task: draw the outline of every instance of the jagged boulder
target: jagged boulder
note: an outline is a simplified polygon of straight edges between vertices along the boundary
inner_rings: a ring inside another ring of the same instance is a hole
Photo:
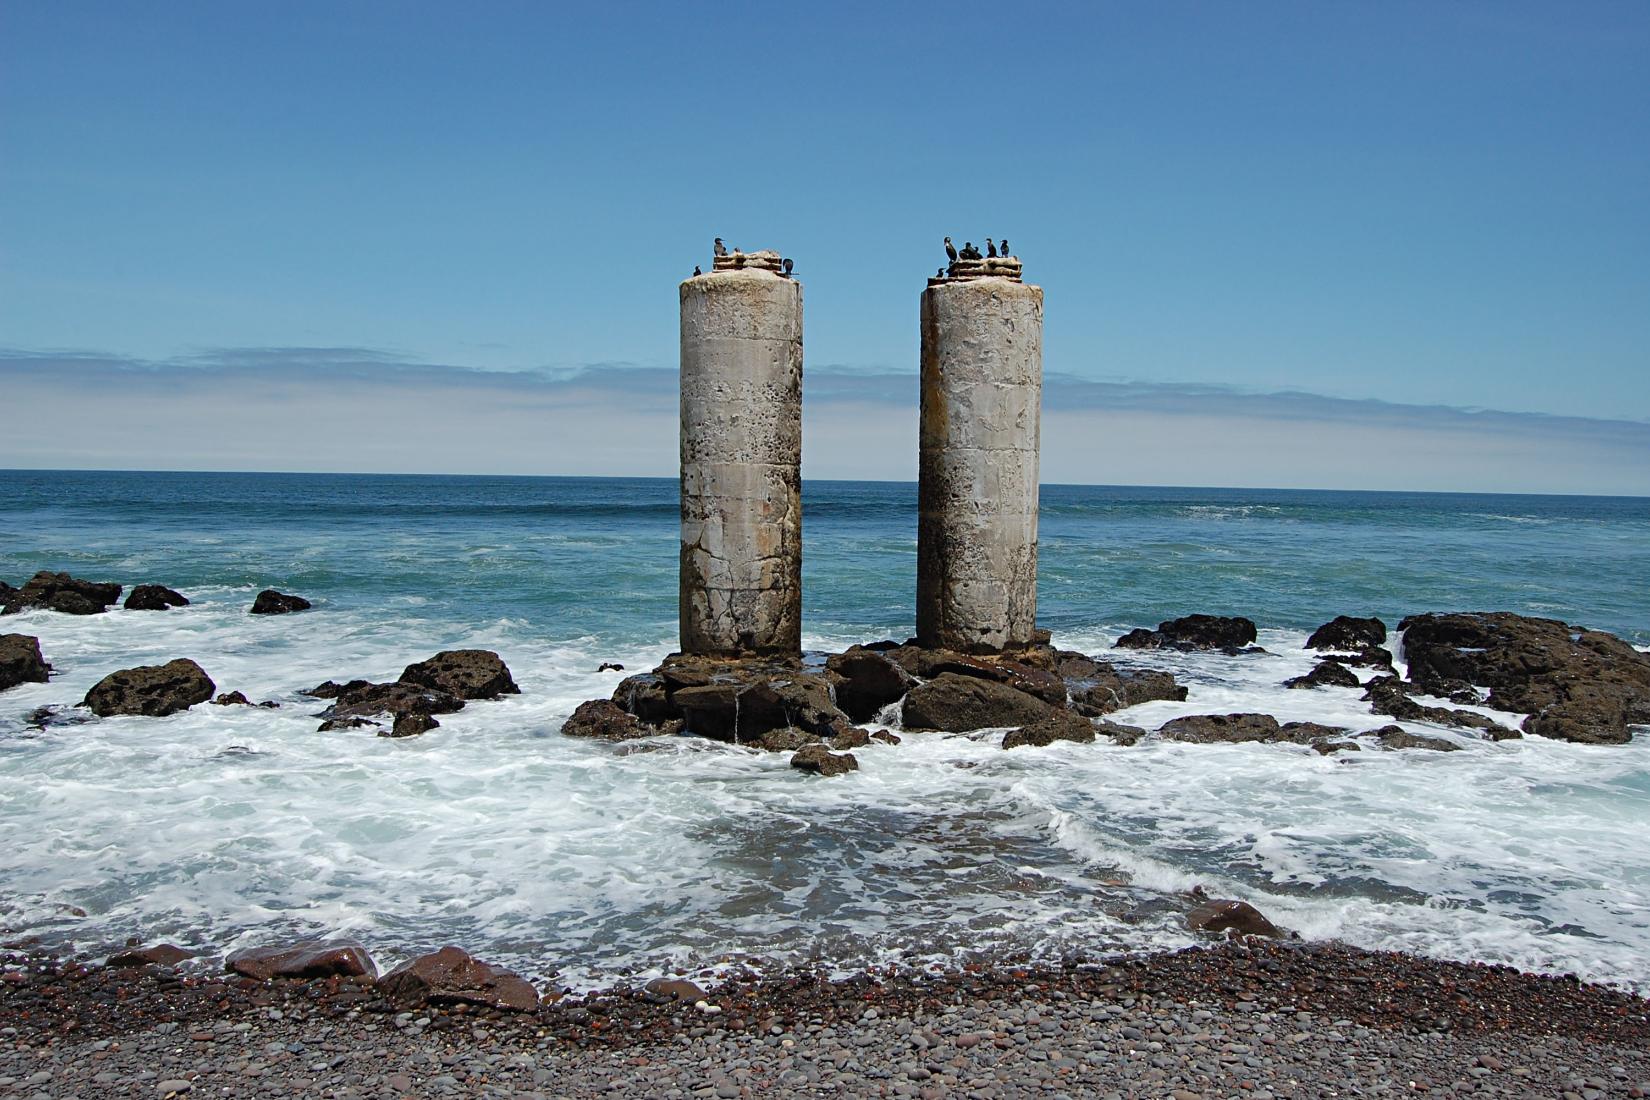
[[[1136,629],[1125,634],[1116,642],[1117,647],[1143,649],[1170,648],[1182,650],[1215,650],[1235,653],[1243,651],[1255,642],[1257,635],[1255,623],[1244,617],[1215,616],[1195,614],[1161,622],[1156,630]]]
[[[519,694],[520,690],[506,665],[496,652],[476,649],[442,651],[430,659],[407,666],[398,682],[444,691],[463,700],[493,699],[505,694]]]
[[[118,601],[122,588],[119,584],[91,582],[78,579],[68,573],[42,570],[38,572],[18,590],[7,587],[0,595],[0,614],[8,614],[27,610],[44,608],[66,614],[85,615],[100,613]]]
[[[617,685],[611,699],[614,704],[645,722],[657,724],[674,720],[679,722],[682,718],[681,709],[670,701],[669,691],[663,678],[657,674],[647,673],[627,677]]]
[[[20,634],[2,634],[0,638],[0,690],[5,690],[23,683],[45,683],[49,681],[51,667],[44,659],[36,637]]]
[[[1447,752],[1460,750],[1459,746],[1445,739],[1413,734],[1396,725],[1389,725],[1370,732],[1375,736],[1383,748],[1390,750],[1417,749]]]
[[[1071,695],[1072,707],[1084,716],[1097,717],[1145,702],[1157,700],[1184,701],[1188,690],[1176,682],[1172,674],[1160,671],[1119,671],[1108,663],[1092,662],[1095,666],[1084,686],[1073,688]]]
[[[1086,718],[1069,711],[1056,711],[1041,719],[1022,727],[1008,731],[1004,736],[1001,746],[1004,750],[1025,746],[1047,747],[1057,741],[1066,741],[1080,743],[1092,743],[1096,737],[1094,725]]]
[[[1095,732],[1099,735],[1104,736],[1121,746],[1133,746],[1148,734],[1143,728],[1102,719],[1091,723]]]
[[[1318,663],[1309,673],[1284,681],[1283,687],[1293,689],[1313,689],[1328,686],[1355,688],[1361,686],[1358,677],[1343,665],[1333,660],[1325,660]]]
[[[832,701],[830,684],[819,676],[798,672],[753,671],[741,679],[681,687],[670,694],[671,703],[680,709],[688,731],[719,740],[755,740],[769,730],[794,728],[817,737],[832,736],[836,724],[852,725]]]
[[[174,607],[188,606],[191,601],[174,590],[160,585],[147,584],[135,586],[123,605],[126,610],[149,610],[164,611]]]
[[[979,678],[1005,684],[1057,707],[1065,705],[1067,698],[1066,680],[1052,670],[1051,664],[1036,648],[1012,655],[971,655],[943,649],[929,649],[914,645],[906,645],[889,652],[889,657],[913,676],[930,680],[949,674]]]
[[[216,686],[199,665],[190,659],[178,659],[161,666],[142,666],[118,671],[105,677],[90,689],[82,703],[100,717],[122,715],[167,716],[211,699]]]
[[[836,705],[854,722],[870,721],[884,707],[902,698],[911,687],[914,679],[903,668],[882,653],[855,646],[840,654],[833,655],[826,661],[826,670],[836,687]]]
[[[1231,938],[1254,935],[1269,938],[1284,938],[1286,934],[1249,903],[1232,899],[1208,899],[1187,914],[1186,923],[1191,930],[1212,934],[1224,934]]]
[[[1171,720],[1160,727],[1159,734],[1165,740],[1198,743],[1276,742],[1282,738],[1281,728],[1275,717],[1257,712],[1186,716]]]
[[[993,727],[1014,727],[1032,724],[1056,712],[1055,708],[1047,701],[1002,682],[947,671],[907,693],[903,707],[903,725],[908,728],[960,732]]]
[[[1386,625],[1379,617],[1360,618],[1342,615],[1321,626],[1308,638],[1305,648],[1317,650],[1333,650],[1356,651],[1368,647],[1383,647],[1388,633]]]
[[[440,723],[430,714],[420,711],[410,711],[396,714],[389,730],[380,729],[377,735],[382,737],[399,738],[418,736],[439,727]]]
[[[1477,729],[1500,738],[1502,734],[1511,732],[1489,717],[1472,711],[1424,705],[1411,698],[1409,693],[1418,689],[1413,685],[1405,683],[1394,676],[1377,676],[1366,684],[1363,699],[1370,701],[1372,712],[1406,721],[1420,721],[1457,728]]]
[[[251,614],[265,615],[286,614],[310,609],[312,605],[307,599],[270,589],[259,592],[250,610]]]
[[[827,776],[835,776],[858,770],[859,764],[856,757],[849,753],[832,753],[822,744],[813,744],[797,750],[790,760],[790,767],[806,772]]]
[[[613,742],[629,741],[675,731],[645,722],[609,700],[589,700],[579,705],[562,727],[563,735]],[[675,722],[676,728],[680,729],[680,722]]]
[[[358,687],[350,687],[336,696],[333,705],[321,713],[321,717],[330,721],[384,717],[396,718],[409,714],[435,715],[456,712],[464,707],[464,700],[442,689],[398,682],[394,683],[364,683]]]
[[[539,1005],[538,993],[528,981],[516,973],[481,962],[456,946],[447,946],[438,951],[415,958],[397,967],[378,980],[377,988],[395,1007],[412,1010],[428,1004],[469,1004],[510,1011],[532,1011]]]

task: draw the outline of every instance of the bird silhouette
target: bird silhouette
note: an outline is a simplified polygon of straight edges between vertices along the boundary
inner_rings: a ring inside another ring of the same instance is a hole
[[[950,237],[947,235],[944,239],[945,247],[948,257],[952,262],[956,262],[959,258],[959,254]]]
[[[791,277],[793,269],[793,260],[789,258],[782,259],[782,266],[785,277]]]
[[[962,253],[963,258],[972,260],[981,258],[980,254],[970,241],[965,243]]]
[[[700,265],[696,265],[694,269],[693,275],[696,277],[703,275]]]
[[[1006,238],[1001,241],[999,248],[1000,254],[1003,257],[1010,257],[1009,246],[1008,240]]]
[[[991,258],[996,258],[998,255],[997,249],[991,238],[987,238],[987,256]]]
[[[728,254],[727,249],[721,237],[716,237],[714,240],[714,255],[718,257],[723,257]]]
[[[937,269],[935,278],[942,279],[945,277],[945,267],[941,267]]]

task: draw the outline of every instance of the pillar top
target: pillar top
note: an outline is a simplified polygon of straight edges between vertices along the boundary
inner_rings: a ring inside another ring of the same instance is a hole
[[[763,272],[788,279],[792,277],[793,261],[783,257],[776,251],[763,249],[752,252],[747,252],[725,246],[721,238],[716,238],[712,270],[706,273],[697,265],[691,278],[700,278],[721,273],[738,272]]]
[[[928,285],[933,286],[953,282],[968,281],[985,278],[1003,278],[1015,282],[1022,282],[1022,262],[1016,257],[987,257],[983,258],[958,258],[928,280]]]

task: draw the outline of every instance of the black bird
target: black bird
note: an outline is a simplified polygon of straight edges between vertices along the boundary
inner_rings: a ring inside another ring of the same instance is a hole
[[[701,276],[703,274],[700,266],[696,265],[693,273],[695,277]]]
[[[945,247],[948,257],[952,262],[956,262],[959,258],[959,254],[950,237],[947,235],[944,239]]]
[[[962,258],[972,260],[981,258],[979,252],[972,244],[972,242],[966,242],[962,251]]]
[[[996,247],[991,238],[987,238],[987,256],[991,258],[996,258],[998,254]]]
[[[945,267],[941,267],[937,269],[936,278],[941,279],[945,277]]]
[[[1001,256],[1006,258],[1011,256],[1009,249],[1009,243],[1006,238],[1001,241],[999,252]]]
[[[793,260],[789,258],[782,259],[782,266],[785,277],[791,277],[793,269]]]
[[[719,236],[714,239],[714,255],[718,257],[725,257],[728,253],[723,241]]]

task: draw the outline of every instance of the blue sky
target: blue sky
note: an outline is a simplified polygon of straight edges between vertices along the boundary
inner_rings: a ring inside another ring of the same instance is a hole
[[[793,255],[806,288],[807,369],[820,383],[915,373],[921,280],[941,261],[940,237],[1008,236],[1046,294],[1045,366],[1053,375],[1156,394],[1153,425],[1193,451],[1170,471],[1124,465],[1133,481],[1331,485],[1357,474],[1290,466],[1299,444],[1379,402],[1380,487],[1650,491],[1650,7],[1641,4],[637,5],[172,2],[155,5],[0,1],[0,342],[16,404],[131,397],[179,371],[196,417],[233,416],[248,379],[311,412],[331,398],[332,373],[366,362],[381,396],[461,380],[538,402],[545,372],[615,394],[676,364],[675,282],[708,258],[710,236]],[[118,450],[86,429],[0,442],[0,465],[208,466],[216,453],[204,423],[128,430]],[[1051,385],[1049,459],[1111,482],[1123,409]],[[451,402],[445,426],[473,465],[510,472],[591,473],[588,456],[540,439],[529,451],[500,442],[478,400]],[[856,471],[852,422],[810,434],[810,463],[819,476]],[[238,461],[301,469],[316,456],[298,427]],[[873,387],[895,426],[910,418],[915,381]],[[336,469],[383,469],[384,450],[327,452]],[[1404,464],[1400,430],[1438,441],[1427,465]],[[1511,412],[1494,447],[1464,408]],[[580,415],[626,418],[619,399]],[[1302,421],[1301,393],[1321,415]]]

